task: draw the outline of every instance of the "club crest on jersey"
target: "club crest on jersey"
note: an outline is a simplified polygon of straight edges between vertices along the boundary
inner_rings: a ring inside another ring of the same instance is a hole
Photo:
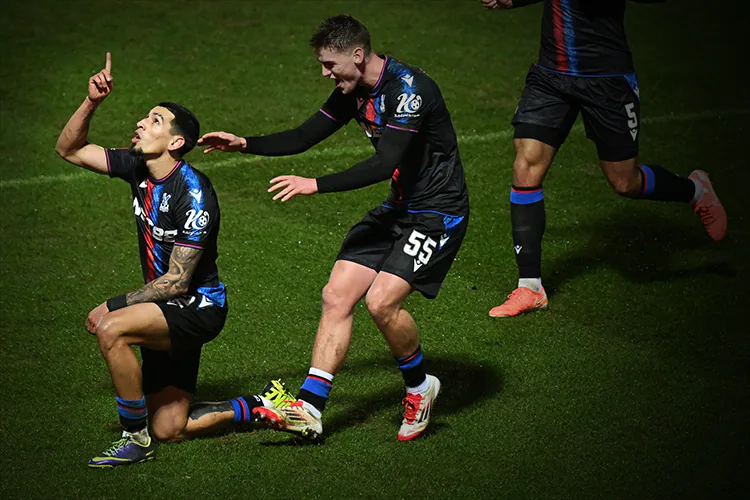
[[[399,102],[396,111],[396,117],[399,117],[411,114],[415,114],[420,109],[422,102],[422,98],[417,94],[411,94],[403,93],[398,96]]]
[[[160,212],[168,212],[169,210],[169,201],[171,197],[171,195],[166,193],[163,193],[163,194],[159,208]]]

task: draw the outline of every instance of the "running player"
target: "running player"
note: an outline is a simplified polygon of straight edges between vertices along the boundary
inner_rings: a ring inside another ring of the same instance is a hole
[[[490,317],[507,317],[547,307],[548,301],[541,279],[541,254],[545,215],[542,181],[556,153],[567,137],[578,115],[582,114],[587,136],[595,143],[601,167],[608,181],[617,194],[630,198],[689,203],[712,239],[721,240],[726,233],[727,216],[707,175],[703,170],[695,170],[685,179],[658,165],[637,163],[640,126],[640,92],[624,30],[625,0],[594,1],[590,0],[480,0],[484,6],[494,9],[507,9],[544,1],[541,44],[537,63],[532,65],[514,118],[516,159],[513,168],[513,181],[510,196],[513,240],[519,274],[518,286],[503,304],[490,310]],[[633,0],[648,3],[662,0]]]
[[[176,441],[217,430],[233,422],[249,422],[253,407],[278,404],[290,398],[279,381],[272,381],[260,396],[245,396],[221,403],[204,403],[190,408],[196,385],[202,345],[216,337],[224,326],[228,308],[225,287],[219,279],[216,263],[220,213],[216,195],[208,178],[182,159],[193,148],[199,135],[199,124],[192,112],[177,104],[164,101],[152,109],[137,125],[130,149],[105,149],[87,141],[89,124],[96,109],[112,90],[111,54],[107,53],[105,68],[89,80],[88,96],[70,119],[58,139],[56,150],[66,161],[94,172],[120,178],[130,185],[138,232],[141,263],[145,284],[142,288],[107,300],[88,313],[87,330],[95,335],[115,386],[118,412],[124,430],[121,438],[88,463],[92,467],[112,467],[154,459],[154,447],[146,424],[150,414],[153,436],[159,440]],[[130,345],[140,346],[143,364],[139,363]]]
[[[426,374],[417,326],[402,304],[415,289],[428,298],[435,297],[461,245],[468,224],[469,202],[455,133],[438,85],[423,71],[391,57],[378,55],[371,51],[370,36],[365,26],[350,16],[340,15],[324,20],[309,42],[322,66],[322,76],[334,80],[336,88],[322,108],[296,129],[261,137],[240,137],[224,132],[207,133],[198,141],[210,150],[237,151],[259,155],[276,156],[297,154],[324,140],[354,118],[375,146],[375,154],[345,171],[312,179],[286,175],[274,178],[269,192],[278,191],[273,198],[286,201],[298,194],[330,193],[355,189],[391,179],[391,192],[384,204],[370,211],[346,236],[322,296],[323,310],[313,351],[311,367],[294,404],[285,409],[255,409],[255,413],[273,427],[312,438],[322,433],[321,417],[336,373],[343,363],[350,344],[354,306],[364,297],[371,317],[385,337],[406,384],[405,413],[397,439],[410,440],[422,433],[429,422],[432,406],[441,388],[437,377]]]

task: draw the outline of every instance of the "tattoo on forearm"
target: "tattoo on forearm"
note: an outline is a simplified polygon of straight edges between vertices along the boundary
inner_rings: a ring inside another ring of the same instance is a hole
[[[224,402],[208,403],[197,403],[190,408],[189,415],[189,419],[193,420],[197,420],[206,415],[212,413],[220,413],[229,411],[233,411],[232,404],[228,401],[222,401]]]
[[[127,294],[127,305],[145,302],[152,302],[174,298],[187,292],[194,271],[201,257],[202,250],[175,245],[170,258],[170,267],[167,273],[146,284],[140,289]]]

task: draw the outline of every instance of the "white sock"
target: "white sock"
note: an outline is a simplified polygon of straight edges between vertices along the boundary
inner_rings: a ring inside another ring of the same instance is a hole
[[[302,402],[302,406],[310,413],[315,417],[320,420],[322,414],[320,410],[319,410],[313,405],[307,402],[308,401],[301,400]]]
[[[406,387],[406,392],[409,393],[424,394],[428,391],[429,387],[429,381],[426,376],[425,380],[418,386],[416,387]]]
[[[704,193],[704,189],[702,183],[699,181],[695,179],[691,179],[695,185],[696,189],[695,188],[695,193],[690,203],[693,206],[700,200]]]
[[[274,407],[274,405],[271,401],[266,398],[262,396],[256,396],[259,397],[264,407],[269,408]]]
[[[134,433],[131,433],[127,431],[123,431],[122,437],[131,437],[135,441],[143,445],[147,445],[149,441],[149,437],[148,428],[144,427],[143,429]]]
[[[518,282],[518,288],[523,287],[528,288],[536,292],[540,292],[542,284],[540,276],[539,278],[520,278]]]

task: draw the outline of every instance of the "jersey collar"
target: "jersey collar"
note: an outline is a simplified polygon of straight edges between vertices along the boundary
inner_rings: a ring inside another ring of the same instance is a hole
[[[160,179],[154,179],[149,173],[149,179],[151,183],[155,184],[159,184],[163,183],[169,179],[183,164],[185,164],[184,160],[179,160],[174,167],[167,175]]]

